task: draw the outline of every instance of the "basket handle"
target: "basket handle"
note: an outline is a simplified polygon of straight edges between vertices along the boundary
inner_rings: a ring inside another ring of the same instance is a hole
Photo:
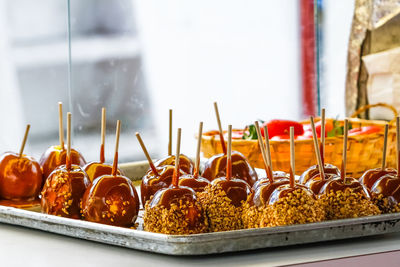
[[[389,109],[393,112],[394,116],[394,117],[390,122],[390,124],[393,123],[398,115],[398,113],[397,109],[393,106],[389,104],[385,103],[377,103],[375,104],[371,104],[365,105],[356,110],[350,117],[350,118],[354,118],[358,116],[360,114],[371,108],[378,107],[383,107]]]

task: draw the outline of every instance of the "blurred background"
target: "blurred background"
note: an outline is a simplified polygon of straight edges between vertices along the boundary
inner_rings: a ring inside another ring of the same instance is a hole
[[[276,118],[300,120],[326,106],[329,117],[344,116],[344,100],[347,48],[354,5],[353,1],[339,0],[228,1],[136,0],[35,0],[0,0],[0,153],[7,150],[18,151],[26,123],[32,124],[26,152],[38,158],[48,146],[58,143],[58,125],[57,102],[62,100],[65,111],[73,111],[73,146],[82,152],[88,161],[97,160],[99,156],[101,107],[107,107],[107,128],[106,151],[107,161],[112,160],[116,119],[122,120],[122,132],[120,150],[120,161],[125,162],[145,159],[133,133],[140,131],[151,155],[156,158],[167,154],[168,137],[168,108],[174,111],[174,135],[177,127],[181,127],[183,135],[182,152],[193,156],[196,145],[194,137],[200,120],[204,122],[205,131],[217,128],[213,106],[214,101],[218,102],[224,129],[230,124],[239,129],[257,119],[268,120]],[[310,51],[315,54],[316,68],[307,71],[307,66],[314,65],[313,57],[307,56]],[[310,13],[310,9],[315,7],[318,13]]]

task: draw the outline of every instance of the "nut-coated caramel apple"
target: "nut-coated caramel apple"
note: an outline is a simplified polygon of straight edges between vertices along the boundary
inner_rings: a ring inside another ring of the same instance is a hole
[[[182,154],[181,154],[179,159],[180,164],[180,168],[184,173],[191,174],[193,173],[194,167],[192,160],[188,157]],[[155,167],[171,166],[175,166],[175,155],[171,155],[164,158],[158,160],[154,163]]]
[[[388,173],[377,180],[372,187],[371,190],[373,201],[379,208],[383,213],[389,213],[400,212],[400,177],[396,174]]]
[[[256,173],[254,169],[249,163],[243,154],[236,151],[232,151],[232,177],[244,180],[246,182],[251,186],[256,182],[258,178]],[[227,155],[223,154],[218,154],[208,159],[209,160],[205,163],[204,170],[201,176],[211,181],[217,178],[226,176]]]
[[[82,199],[82,212],[84,219],[93,222],[124,227],[129,227],[133,225],[137,218],[139,210],[139,197],[130,179],[124,176],[119,175],[115,176],[111,175],[104,175],[95,179],[91,185],[87,189]]]
[[[188,234],[203,233],[207,231],[207,221],[203,209],[197,199],[195,191],[189,187],[181,186],[178,183],[181,170],[179,166],[180,162],[179,157],[180,151],[181,129],[178,127],[177,150],[177,159],[174,170],[171,187],[161,189],[157,191],[150,201],[145,204],[144,223],[144,230],[154,232],[168,234]]]
[[[226,176],[217,178],[212,180],[210,185],[206,187],[204,192],[199,193],[199,198],[202,204],[205,208],[209,223],[209,228],[211,232],[225,231],[241,229],[243,228],[242,214],[243,206],[251,192],[251,187],[242,177],[234,178],[232,175],[233,168],[231,136],[232,132],[232,126],[229,124],[228,131],[228,143],[227,154],[225,157],[227,164],[224,164]]]
[[[333,179],[331,179],[326,183],[324,185],[321,189],[320,191],[320,195],[326,194],[329,192],[337,193],[338,192],[345,192],[348,188],[349,190],[350,188],[353,193],[359,194],[365,198],[366,199],[370,199],[370,193],[369,193],[367,188],[356,179],[351,177],[337,177]]]
[[[61,165],[66,164],[66,156],[67,152],[66,147],[61,147],[60,145],[56,145],[48,148],[41,157],[39,161],[43,172],[44,178],[47,178],[53,170],[57,167]],[[83,166],[87,163],[83,157],[77,150],[71,149],[71,163],[79,166]]]
[[[41,200],[42,212],[49,214],[65,217],[77,219],[81,218],[80,207],[80,203],[83,195],[90,183],[90,181],[86,174],[79,165],[73,165],[69,168],[65,165],[61,165],[54,170],[47,178],[41,193]]]
[[[0,156],[0,198],[11,200],[32,200],[38,197],[43,183],[43,175],[39,163],[33,158],[26,155],[22,155],[11,152],[7,152]]]
[[[81,218],[81,214],[80,205],[83,195],[90,183],[90,180],[80,166],[71,163],[72,156],[71,145],[71,113],[67,112],[67,147],[65,155],[66,163],[65,165],[60,165],[50,173],[46,180],[41,193],[41,207],[43,213],[77,219]]]

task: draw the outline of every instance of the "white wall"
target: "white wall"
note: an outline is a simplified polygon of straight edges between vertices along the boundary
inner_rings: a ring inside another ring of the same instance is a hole
[[[165,136],[160,144],[166,151],[168,119],[168,108],[175,108],[174,127],[183,127],[183,151],[192,155],[195,149],[195,142],[193,138],[200,120],[204,121],[206,129],[217,129],[212,102],[218,101],[220,108],[222,122],[225,129],[229,123],[239,128],[258,119],[282,118],[299,119],[300,113],[300,86],[298,14],[298,7],[293,0],[277,1],[225,1],[134,0],[139,37],[142,43],[144,70],[151,93],[155,119],[159,132]]]

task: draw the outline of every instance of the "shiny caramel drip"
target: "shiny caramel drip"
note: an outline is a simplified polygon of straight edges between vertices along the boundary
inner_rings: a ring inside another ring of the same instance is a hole
[[[369,189],[371,189],[374,185],[377,180],[386,175],[397,175],[397,171],[395,169],[387,168],[383,170],[382,168],[376,168],[368,170],[361,176],[360,181],[363,184]]]
[[[289,179],[289,174],[281,171],[274,171],[273,174],[273,180],[275,181],[283,179]],[[255,190],[260,186],[265,184],[269,184],[270,183],[270,179],[266,177],[261,177],[253,184],[252,189]]]
[[[159,190],[165,188],[169,187],[171,184],[174,171],[174,166],[168,165],[157,168],[158,174],[157,176],[152,170],[148,170],[142,179],[141,188],[141,198],[143,205]],[[180,173],[183,175],[183,172]]]
[[[88,221],[111,225],[117,226],[128,227],[133,225],[137,218],[139,210],[139,197],[131,181],[126,176],[119,176],[106,175],[98,177],[88,188],[82,199],[82,209],[83,217]]]
[[[272,183],[265,183],[261,184],[255,189],[253,197],[252,202],[255,206],[260,207],[267,205],[271,196],[271,195],[275,190],[277,188],[283,185],[288,184],[289,184],[289,179],[285,177],[283,178],[277,179]]]
[[[179,164],[180,168],[184,173],[193,174],[194,166],[194,165],[191,159],[186,156],[182,154],[180,154],[179,160]],[[175,166],[175,155],[171,155],[164,158],[160,159],[154,163],[155,168],[156,167],[171,166]]]
[[[36,199],[39,195],[43,184],[43,175],[39,163],[32,157],[24,155],[20,156],[19,154],[11,152],[7,152],[0,156],[0,198],[11,200],[23,200],[27,201]]]
[[[330,179],[327,183],[326,182],[320,191],[320,195],[328,193],[332,191],[335,192],[341,191],[343,192],[348,188],[353,190],[353,192],[362,194],[365,198],[369,199],[370,195],[367,188],[356,179],[351,177],[345,177],[343,180],[340,176],[339,178]]]
[[[112,173],[112,167],[114,167],[110,164],[98,162],[90,162],[83,167],[84,170],[87,174],[91,182],[92,182],[97,178],[104,175],[111,175]],[[117,175],[124,176],[124,174],[119,168],[117,171]]]
[[[52,172],[46,180],[41,193],[41,202],[42,212],[49,214],[77,219],[81,217],[80,212],[80,203],[84,193],[90,182],[85,172],[77,165],[72,165],[70,170],[66,169],[66,165],[61,165]]]
[[[185,186],[191,188],[196,192],[203,192],[206,186],[210,184],[210,181],[202,177],[196,177],[195,179],[194,175],[189,174],[185,174],[181,176],[179,180],[179,186]]]
[[[376,196],[381,195],[382,195],[391,199],[394,204],[396,204],[400,203],[400,178],[396,175],[398,174],[389,173],[379,178],[373,185],[371,189],[372,194]]]
[[[305,185],[307,187],[316,195],[319,195],[321,189],[326,183],[332,179],[339,178],[340,178],[340,174],[325,173],[325,179],[322,179],[318,172],[318,174],[316,175],[315,175],[310,179],[309,179]]]
[[[39,161],[39,163],[42,168],[44,178],[46,179],[55,168],[61,165],[66,164],[66,156],[67,152],[66,147],[62,148],[58,145],[54,146],[50,146],[43,154]],[[87,163],[83,157],[77,150],[71,149],[71,164],[80,165],[78,166],[83,166]]]
[[[241,153],[236,151],[232,151],[232,177],[234,178],[241,179],[248,183],[252,187],[258,178],[254,168],[250,165],[246,159]],[[225,154],[219,154],[210,158],[205,164],[204,170],[202,176],[210,181],[214,180],[218,177],[226,176],[226,170],[227,158]]]
[[[220,178],[215,179],[210,183],[213,185],[219,185],[226,194],[227,196],[231,201],[234,206],[238,207],[242,205],[242,201],[246,201],[248,196],[251,192],[251,188],[244,180],[238,179],[233,179],[227,180],[225,176]]]
[[[299,179],[299,183],[301,184],[305,184],[314,177],[320,174],[318,165],[314,165],[310,167],[307,170],[302,173]],[[332,174],[341,176],[340,175],[340,171],[336,166],[329,164],[324,164],[324,170],[325,174]]]

